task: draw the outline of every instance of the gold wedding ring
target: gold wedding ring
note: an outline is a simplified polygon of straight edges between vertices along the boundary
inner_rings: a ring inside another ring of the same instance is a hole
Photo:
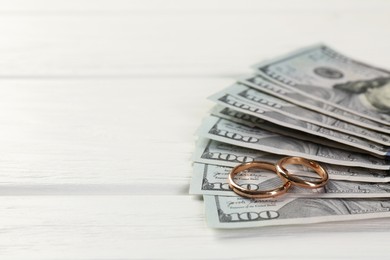
[[[228,179],[229,181],[229,185],[234,192],[239,195],[248,198],[268,198],[277,196],[285,193],[291,186],[291,182],[284,178],[282,178],[284,184],[281,186],[271,190],[265,190],[263,191],[246,189],[238,185],[234,180],[234,176],[243,171],[250,169],[263,169],[271,171],[277,173],[275,165],[271,163],[255,161],[253,162],[241,164],[233,168],[229,175]]]
[[[237,194],[244,197],[253,199],[274,197],[283,194],[293,185],[312,189],[321,187],[325,185],[329,178],[327,171],[320,165],[316,162],[300,157],[286,157],[281,159],[275,164],[267,162],[261,162],[257,161],[241,164],[233,168],[229,175],[228,179],[230,188]],[[235,175],[239,174],[239,173],[250,169],[265,169],[274,172],[283,180],[284,184],[274,189],[261,191],[257,190],[250,190],[240,186],[234,180]],[[305,166],[312,169],[319,175],[320,179],[313,181],[309,181],[299,177],[295,176],[288,171],[285,166],[289,164]]]
[[[289,181],[293,184],[301,187],[308,188],[312,189],[321,187],[325,185],[329,179],[327,171],[320,165],[316,162],[300,157],[286,157],[279,160],[276,165],[276,171],[279,176]],[[320,179],[315,181],[308,181],[296,176],[293,176],[284,166],[289,164],[298,165],[302,165],[310,168],[316,172],[320,177]]]

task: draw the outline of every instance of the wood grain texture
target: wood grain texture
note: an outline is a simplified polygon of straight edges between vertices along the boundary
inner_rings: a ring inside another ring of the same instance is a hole
[[[0,64],[0,77],[40,77],[131,76],[199,76],[203,77],[234,76],[249,72],[248,66],[258,61],[272,57],[309,44],[324,42],[333,46],[346,54],[387,67],[390,62],[390,58],[382,53],[388,48],[389,36],[384,28],[390,21],[387,11],[390,7],[388,1],[235,1],[161,1],[71,1],[64,3],[57,1],[18,1],[6,4],[0,13],[0,33],[5,40],[0,42],[0,50],[2,57]]]
[[[388,257],[387,240],[390,233],[390,221],[386,219],[366,221],[225,231],[211,229],[206,226],[202,201],[198,197],[187,195],[191,173],[191,157],[195,143],[194,133],[213,104],[205,99],[213,93],[234,82],[235,77],[249,72],[251,64],[312,43],[324,42],[349,55],[389,69],[390,57],[388,50],[390,35],[385,28],[390,22],[390,2],[385,0],[275,1],[235,0],[166,1],[158,0],[142,1],[104,0],[36,1],[16,0],[1,3],[0,18],[0,112],[0,259],[275,259],[384,258]]]
[[[0,198],[0,210],[8,214],[3,214],[0,240],[1,246],[1,253],[9,258],[30,258],[89,259],[256,259],[260,258],[271,259],[278,259],[285,257],[292,259],[354,258],[363,259],[380,257],[387,254],[387,240],[390,224],[386,219],[378,219],[370,221],[338,222],[304,226],[269,227],[258,229],[230,230],[216,230],[208,228],[204,221],[202,201],[189,196],[8,196]]]
[[[206,97],[232,81],[227,79],[202,79],[194,78],[176,79],[145,79],[25,80],[3,80],[0,92],[0,140],[2,144],[1,153],[0,193],[12,192],[11,187],[33,191],[35,185],[40,193],[51,185],[55,185],[60,193],[62,188],[71,192],[73,184],[73,192],[82,192],[83,187],[89,193],[95,184],[104,193],[108,192],[134,194],[164,193],[173,194],[188,194],[187,187],[191,173],[191,158],[196,139],[194,133],[212,104]]]

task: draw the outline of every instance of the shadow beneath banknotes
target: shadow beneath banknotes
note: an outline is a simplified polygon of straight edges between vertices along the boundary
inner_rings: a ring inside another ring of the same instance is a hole
[[[193,200],[200,201],[204,202],[203,201],[203,196],[201,195],[191,195]]]

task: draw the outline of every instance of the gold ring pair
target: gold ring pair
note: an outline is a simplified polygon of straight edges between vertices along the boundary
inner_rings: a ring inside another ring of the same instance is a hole
[[[325,185],[329,179],[327,171],[320,165],[316,162],[300,157],[286,157],[281,159],[275,164],[267,162],[261,162],[257,161],[241,164],[233,168],[228,177],[230,187],[238,195],[249,198],[268,198],[277,196],[283,194],[293,185],[312,189],[321,187]],[[238,185],[234,180],[234,176],[241,172],[250,169],[265,169],[276,173],[283,181],[283,185],[271,190],[265,190],[263,191],[246,189]],[[320,176],[320,179],[315,181],[308,181],[293,175],[284,166],[289,164],[298,165],[302,165],[312,169]]]

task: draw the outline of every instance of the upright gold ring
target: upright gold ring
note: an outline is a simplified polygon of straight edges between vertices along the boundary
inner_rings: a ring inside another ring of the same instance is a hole
[[[244,197],[251,198],[268,198],[277,196],[283,194],[291,187],[291,183],[287,179],[283,178],[282,179],[284,183],[283,185],[271,190],[266,190],[262,191],[256,190],[249,190],[242,187],[237,184],[234,180],[234,176],[243,171],[250,169],[263,169],[271,171],[277,173],[275,165],[271,163],[255,161],[255,162],[241,164],[233,168],[229,175],[228,179],[229,181],[229,185],[234,192],[239,195]]]
[[[276,165],[276,171],[279,176],[287,180],[296,185],[301,187],[315,189],[313,188],[318,188],[324,186],[327,182],[329,178],[327,171],[320,165],[316,162],[300,157],[286,157],[279,160]],[[289,164],[302,165],[308,167],[314,170],[320,177],[320,179],[315,181],[309,181],[293,175],[284,167]]]

